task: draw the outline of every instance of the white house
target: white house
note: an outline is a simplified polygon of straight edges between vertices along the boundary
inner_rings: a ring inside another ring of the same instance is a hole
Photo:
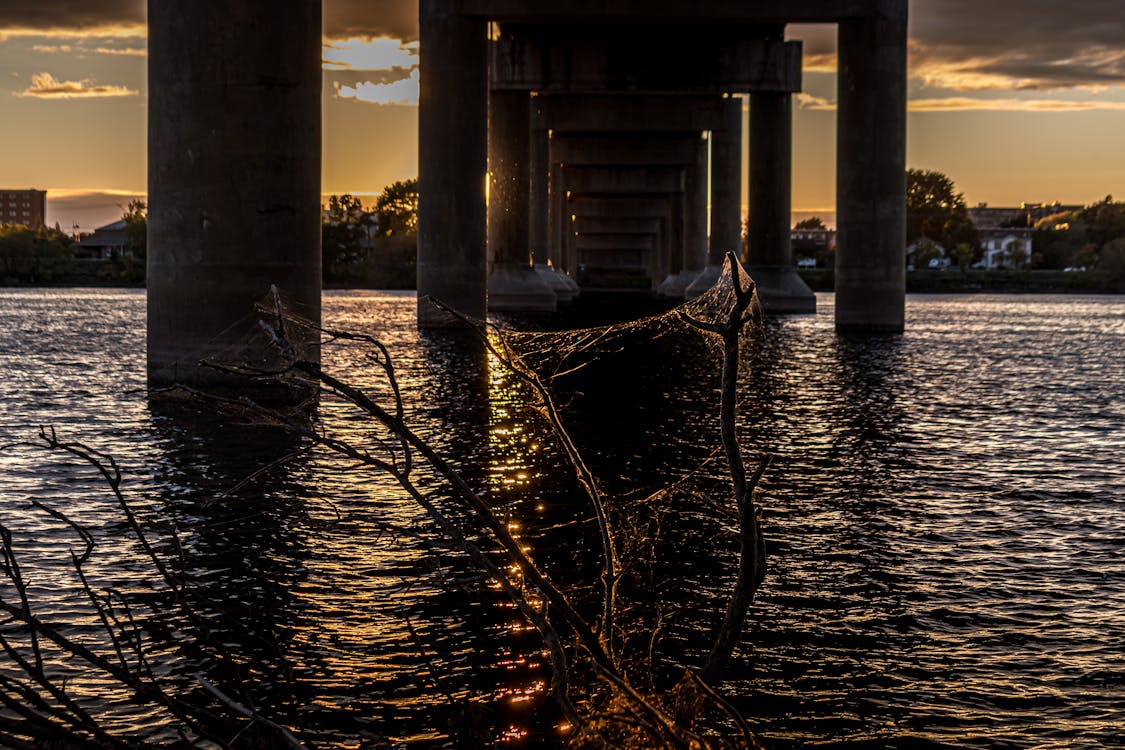
[[[981,243],[984,253],[982,262],[983,268],[992,269],[1013,266],[1012,260],[1013,254],[1019,259],[1015,265],[1024,266],[1029,264],[1032,244],[1031,237],[1032,230],[1027,228],[1000,228],[992,230],[981,230],[980,235]]]
[[[908,270],[913,270],[919,266],[932,269],[939,269],[949,267],[950,261],[947,252],[943,245],[933,240],[923,236],[908,245],[905,251]],[[930,256],[927,260],[924,256]]]

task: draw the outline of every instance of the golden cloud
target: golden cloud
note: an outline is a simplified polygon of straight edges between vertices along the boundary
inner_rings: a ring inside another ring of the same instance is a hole
[[[985,111],[1010,112],[1073,112],[1096,111],[1125,111],[1125,101],[1095,100],[1019,99],[1012,98],[996,99],[977,99],[965,97],[948,97],[950,98],[915,99],[908,102],[908,110],[912,112]]]
[[[21,92],[15,92],[15,96],[51,99],[64,99],[87,98],[121,97],[138,95],[138,91],[122,86],[96,84],[90,80],[72,81],[58,81],[51,73],[44,72],[32,75],[32,85]]]
[[[81,56],[90,54],[116,56],[147,56],[147,50],[142,47],[91,47],[65,44],[61,45],[34,45],[31,50],[43,54],[72,54]]]
[[[908,112],[946,112],[969,111],[1013,112],[1039,112],[1043,113],[1060,112],[1125,111],[1125,101],[1089,99],[1081,100],[1001,98],[944,97],[940,98],[917,98],[909,100],[907,106]],[[838,106],[835,100],[798,92],[796,99],[799,109],[815,111],[835,111]]]
[[[4,42],[10,39],[36,37],[71,40],[95,38],[106,39],[134,39],[147,37],[147,24],[132,24],[101,25],[86,27],[48,27],[42,28],[17,26],[0,28],[0,42]]]

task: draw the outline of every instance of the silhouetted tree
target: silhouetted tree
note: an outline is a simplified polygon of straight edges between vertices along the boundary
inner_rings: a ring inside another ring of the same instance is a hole
[[[827,228],[821,218],[817,216],[813,216],[797,222],[794,226],[795,229],[802,230],[822,230]]]
[[[52,229],[32,229],[23,225],[0,225],[0,284],[38,284],[50,282],[57,274],[63,265],[72,258],[71,240],[65,233]]]
[[[377,218],[380,234],[387,236],[417,233],[418,187],[418,179],[396,181],[384,189],[376,202],[374,210]]]
[[[141,282],[145,281],[145,273],[147,257],[147,206],[144,200],[135,199],[130,201],[122,218],[125,223],[124,238],[125,259],[124,257],[125,268],[121,275],[126,281]]]
[[[322,272],[325,280],[333,280],[356,275],[360,267],[368,258],[373,227],[374,213],[365,209],[360,199],[349,194],[330,196],[322,224]]]
[[[924,237],[934,240],[946,247],[953,247],[962,242],[976,244],[976,231],[968,212],[963,194],[957,192],[953,181],[940,171],[907,169],[906,207],[907,215],[907,244]]]

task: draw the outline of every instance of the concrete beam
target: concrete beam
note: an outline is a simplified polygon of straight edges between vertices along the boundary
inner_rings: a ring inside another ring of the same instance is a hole
[[[640,249],[647,252],[654,250],[657,246],[655,234],[589,234],[577,233],[575,241],[578,250],[612,250],[622,248]]]
[[[643,91],[647,93],[721,93],[744,91],[800,91],[801,85],[802,43],[752,38],[753,30],[732,36],[729,29],[708,27],[695,33],[673,25],[602,25],[505,27],[490,47],[490,77],[492,88],[547,92],[570,92]]]
[[[420,60],[421,78],[419,116],[418,324],[423,327],[457,325],[456,321],[442,314],[424,300],[429,294],[469,316],[484,318],[486,302],[486,245],[485,176],[487,168],[487,117],[488,101],[487,32],[485,20],[460,15],[457,0],[420,0]]]
[[[682,192],[685,188],[685,180],[684,169],[678,166],[648,167],[638,167],[568,166],[562,165],[564,188],[572,195],[617,193],[642,195],[651,193],[662,194]]]
[[[701,135],[698,131],[681,133],[669,133],[661,135],[643,135],[635,137],[624,135],[571,135],[556,133],[550,138],[550,153],[552,163],[580,166],[638,166],[683,165],[693,164],[696,157],[696,142]]]
[[[656,234],[662,231],[664,222],[662,218],[602,217],[577,216],[575,220],[575,230],[578,235],[612,234]]]
[[[722,127],[722,98],[717,96],[621,94],[540,94],[547,123],[554,134],[573,133],[603,133],[700,132]]]
[[[839,27],[839,83],[837,192],[836,327],[843,331],[902,331],[905,315],[905,198],[906,83],[907,3],[889,1],[886,15],[843,23]]]
[[[519,23],[561,23],[579,21],[633,21],[640,20],[685,23],[704,21],[731,23],[829,23],[845,19],[876,15],[883,4],[883,0],[804,0],[782,3],[771,0],[709,0],[705,2],[686,2],[682,0],[569,0],[563,3],[556,0],[461,0],[462,13],[496,21]]]
[[[266,0],[232,4],[194,3],[149,0],[149,22],[147,338],[148,376],[151,385],[178,383],[207,386],[231,382],[198,364],[202,358],[235,365],[244,359],[260,366],[271,361],[270,346],[248,350],[249,337],[258,335],[254,307],[275,283],[297,312],[317,323],[320,318],[321,0],[295,0],[280,6]],[[306,358],[320,359],[316,336],[297,342]]]

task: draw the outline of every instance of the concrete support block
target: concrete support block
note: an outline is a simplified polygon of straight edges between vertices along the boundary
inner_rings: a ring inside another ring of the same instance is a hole
[[[579,286],[571,277],[548,264],[536,263],[534,269],[540,278],[555,294],[559,304],[570,303],[579,293]]]
[[[816,312],[816,297],[792,265],[772,266],[749,265],[745,268],[756,284],[758,296],[764,310],[771,314],[811,314]]]
[[[228,380],[197,364],[204,358],[233,364],[243,359],[262,366],[271,356],[269,348],[248,350],[242,345],[257,328],[253,309],[274,283],[299,313],[318,324],[320,317],[321,0],[296,0],[280,5],[263,0],[224,4],[150,0],[149,4],[148,107],[148,265],[147,346],[149,383],[156,386],[175,382],[210,387]],[[306,357],[319,359],[317,340],[299,342]]]
[[[423,327],[438,327],[458,324],[425,302],[427,294],[439,299],[468,316],[484,318],[486,302],[486,246],[485,177],[487,166],[487,123],[488,93],[486,20],[460,15],[457,0],[420,0],[419,215],[418,250],[418,324]]]
[[[721,276],[722,272],[722,266],[710,264],[703,269],[703,270],[686,288],[683,296],[687,299],[693,299],[701,295],[706,292],[717,283]]]
[[[838,331],[903,331],[905,312],[905,171],[907,3],[881,2],[882,14],[844,21],[839,24],[839,84],[837,191],[836,324]]]
[[[493,311],[556,311],[557,295],[540,276],[532,266],[525,262],[521,264],[517,263],[495,263],[488,278],[488,310]]]

